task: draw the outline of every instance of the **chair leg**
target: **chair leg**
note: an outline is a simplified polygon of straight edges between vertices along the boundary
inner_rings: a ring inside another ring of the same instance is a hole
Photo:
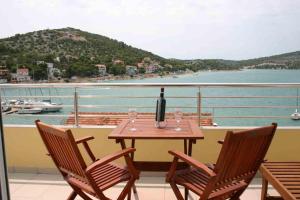
[[[82,190],[72,185],[70,185],[73,189],[75,193],[76,193],[82,198],[85,200],[93,200],[85,194]]]
[[[180,191],[175,183],[171,181],[170,183],[171,187],[172,188],[175,195],[177,199],[178,200],[184,200],[183,196],[181,195]]]
[[[76,198],[77,194],[74,190],[70,193],[70,194],[68,198],[66,199],[69,200],[74,200]]]
[[[127,196],[127,200],[131,200],[131,190],[130,188]]]
[[[188,200],[188,197],[189,191],[186,187],[185,189],[185,200]]]
[[[261,196],[261,200],[263,200],[267,199],[267,195],[268,185],[268,181],[264,178],[262,178],[262,187]]]
[[[241,189],[234,194],[230,199],[231,200],[240,200],[240,197],[242,194],[246,189],[246,187],[242,189]]]
[[[136,186],[137,185],[133,184],[133,193],[137,193]]]
[[[124,200],[127,195],[129,195],[129,193],[135,181],[135,179],[133,178],[129,180],[122,191],[117,200]]]
[[[133,185],[133,192],[134,198],[135,200],[139,200],[139,197],[135,187],[135,185]]]

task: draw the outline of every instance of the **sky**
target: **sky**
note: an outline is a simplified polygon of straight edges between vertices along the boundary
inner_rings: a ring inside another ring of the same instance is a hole
[[[238,60],[272,55],[300,50],[300,0],[169,0],[61,0],[0,0],[0,38],[12,36],[18,33],[24,33],[38,30],[71,27],[113,38],[135,47],[143,49],[167,58],[192,59],[217,58]]]

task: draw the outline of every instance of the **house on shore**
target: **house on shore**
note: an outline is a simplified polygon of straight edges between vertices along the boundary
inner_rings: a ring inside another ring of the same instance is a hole
[[[138,73],[137,66],[131,66],[127,65],[126,68],[126,74],[130,76],[136,75]]]
[[[0,66],[0,83],[7,83],[9,79],[10,75],[10,73],[8,69],[4,66]]]
[[[47,63],[46,62],[47,66],[48,79],[51,80],[55,79],[61,75],[61,71],[57,68],[55,68],[53,63]]]
[[[29,75],[29,69],[27,67],[23,66],[24,67],[20,67],[17,69],[17,73],[13,73],[11,74],[11,78],[12,82],[26,82],[31,81],[31,77]]]
[[[159,69],[158,65],[149,64],[151,65],[147,65],[145,68],[145,73],[152,73],[158,70]]]
[[[106,65],[102,64],[97,64],[95,65],[98,69],[98,72],[100,76],[105,76],[107,73],[107,69]]]
[[[124,65],[125,63],[125,62],[119,59],[115,59],[117,60],[113,60],[113,65]]]
[[[45,64],[45,61],[36,61],[37,66],[38,65],[43,64]]]

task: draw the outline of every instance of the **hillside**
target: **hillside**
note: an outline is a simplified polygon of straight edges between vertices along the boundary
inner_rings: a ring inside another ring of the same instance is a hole
[[[0,66],[6,66],[11,72],[15,72],[18,67],[23,65],[29,68],[32,76],[34,72],[37,79],[42,79],[47,76],[46,65],[37,65],[37,61],[51,62],[63,72],[62,77],[78,76],[89,77],[99,75],[95,64],[105,64],[109,73],[116,75],[121,75],[125,73],[125,65],[136,65],[144,60],[149,64],[155,64],[161,67],[155,72],[164,74],[170,72],[183,71],[187,69],[194,71],[203,70],[234,70],[244,68],[284,68],[293,69],[300,68],[300,51],[278,55],[253,59],[236,61],[232,60],[212,59],[178,60],[180,59],[166,59],[147,51],[130,46],[122,42],[103,36],[82,31],[78,29],[70,28],[61,28],[63,29],[43,30],[20,34],[7,38],[0,39]],[[123,60],[122,66],[115,66],[114,60]]]
[[[136,65],[136,63],[141,62],[143,58],[147,57],[160,63],[165,64],[166,59],[143,50],[132,47],[122,42],[103,36],[86,32],[72,28],[65,28],[61,29],[45,30],[32,32],[24,34],[17,34],[12,37],[0,39],[0,61],[10,69],[14,71],[17,65],[25,65],[33,69],[35,61],[56,62],[57,60],[56,66],[66,70],[69,66],[72,70],[81,67],[87,69],[82,71],[91,71],[95,70],[94,64],[105,64],[109,66],[111,65],[113,60],[121,60],[125,62],[125,65]],[[80,73],[76,75],[91,75],[94,73],[88,74],[82,74]]]
[[[243,60],[233,60],[211,59],[203,59],[189,60],[185,60],[185,63],[193,63],[198,65],[202,65],[201,69],[224,70],[237,69],[241,69],[247,67],[247,68],[264,69],[270,69],[268,68],[275,69],[281,68],[288,69],[300,69],[300,51],[296,51],[296,52],[287,53],[265,57]]]
[[[254,68],[280,68],[299,69],[300,67],[300,51],[296,51],[296,52],[287,53],[265,57],[258,58],[239,61],[238,60],[238,65],[241,66],[254,66]]]

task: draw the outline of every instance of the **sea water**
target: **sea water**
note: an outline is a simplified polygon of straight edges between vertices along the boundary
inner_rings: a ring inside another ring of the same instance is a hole
[[[296,106],[297,98],[201,98],[201,111],[212,113],[214,122],[221,126],[259,126],[276,122],[281,126],[300,126],[300,120],[296,121],[290,119],[290,115],[295,111],[295,108],[229,108],[232,106],[290,106]],[[91,88],[81,88],[77,89],[79,96],[79,112],[127,112],[129,107],[136,107],[138,112],[155,112],[155,106],[156,98],[159,94],[160,88],[152,88],[144,87],[140,88],[110,87],[95,87]],[[138,82],[147,83],[300,83],[300,70],[243,70],[241,71],[201,71],[193,74],[179,75],[177,78],[169,77],[112,81],[119,83],[134,83]],[[69,115],[73,110],[73,103],[74,88],[59,88],[55,89],[6,89],[2,94],[4,99],[12,99],[12,96],[25,96],[54,95],[60,97],[51,98],[52,102],[61,103],[65,106],[59,113],[48,113],[46,114],[54,117],[41,115],[37,116],[18,115],[4,116],[4,124],[33,124],[34,120],[38,118],[49,123],[56,124],[64,124],[67,117],[57,117],[57,115]],[[200,88],[201,96],[206,97],[229,96],[297,96],[297,88],[231,88],[227,87],[221,88]],[[195,87],[185,88],[182,87],[176,88],[165,87],[165,93],[167,104],[166,112],[173,112],[175,107],[182,107],[183,112],[197,112],[197,93],[199,89]],[[99,97],[89,98],[85,95],[94,95]],[[128,97],[148,97],[146,98],[126,98]],[[171,98],[169,97],[188,97],[190,98]],[[276,118],[267,118],[267,116],[272,116]],[[276,117],[287,117],[282,119]]]

